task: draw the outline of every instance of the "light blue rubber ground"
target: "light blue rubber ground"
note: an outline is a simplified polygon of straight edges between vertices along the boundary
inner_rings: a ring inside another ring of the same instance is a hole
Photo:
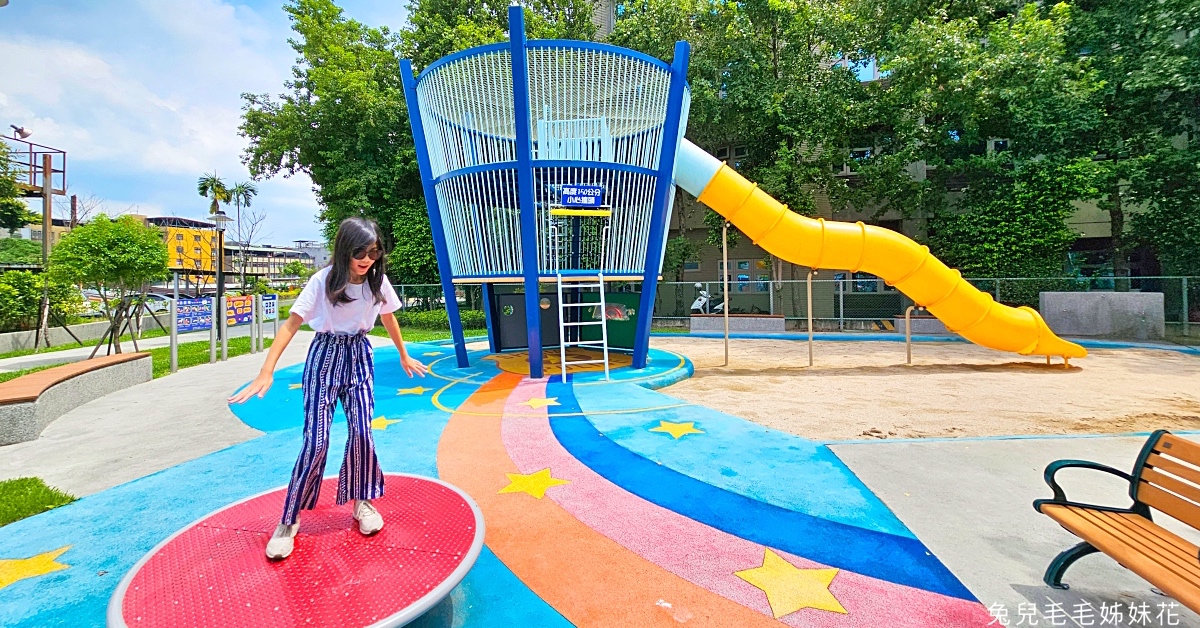
[[[57,560],[70,568],[17,582],[0,590],[0,625],[25,628],[103,626],[108,600],[121,577],[147,552],[167,536],[207,514],[239,500],[286,484],[302,443],[302,429],[294,427],[272,431],[260,437],[79,500],[71,504],[0,528],[0,558],[28,557],[71,545]],[[567,625],[560,615],[531,592],[485,547],[473,569],[449,598],[414,625],[493,626],[546,626]],[[394,378],[392,373],[377,381],[378,410],[400,420],[374,432],[381,467],[388,471],[436,476],[436,445],[449,416],[431,405],[432,390],[419,395],[395,396],[395,388],[412,385],[441,386],[446,380]],[[265,404],[247,415],[255,422],[270,414],[280,423],[301,424],[299,395],[285,403]],[[345,430],[334,426],[325,474],[337,474],[345,446]],[[394,349],[377,351],[376,360],[381,366],[398,357]],[[424,349],[438,351],[434,345],[410,345],[409,350],[420,356]],[[278,378],[271,394],[286,390],[283,378]],[[463,395],[477,388],[477,384],[459,384]]]

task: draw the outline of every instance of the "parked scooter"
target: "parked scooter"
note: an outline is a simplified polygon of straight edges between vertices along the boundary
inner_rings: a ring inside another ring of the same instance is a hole
[[[700,293],[691,306],[691,312],[704,314],[713,313],[723,313],[724,301],[713,304],[711,295],[704,287],[702,283],[696,283],[695,286]]]

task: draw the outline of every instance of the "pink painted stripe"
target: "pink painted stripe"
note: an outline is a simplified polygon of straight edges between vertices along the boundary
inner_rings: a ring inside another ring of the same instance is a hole
[[[550,467],[554,477],[568,480],[572,483],[549,488],[546,495],[586,525],[660,567],[714,593],[770,616],[771,611],[764,592],[737,577],[733,572],[760,566],[765,547],[716,529],[642,499],[609,482],[573,457],[560,445],[550,429],[548,411],[521,404],[529,399],[545,397],[545,383],[526,379],[516,387],[506,403],[501,435],[509,455],[523,474]],[[846,615],[807,608],[779,619],[791,626],[836,627],[867,626],[912,627],[986,626],[992,619],[981,604],[892,583],[841,570],[829,589],[850,614]],[[806,559],[776,551],[795,566],[806,569],[827,567]]]

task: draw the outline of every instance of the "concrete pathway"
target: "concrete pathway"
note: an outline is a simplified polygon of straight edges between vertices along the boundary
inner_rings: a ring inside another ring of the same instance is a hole
[[[1008,610],[1009,625],[1017,625],[1019,608],[1035,606],[1044,618],[1039,625],[1105,625],[1200,626],[1200,617],[1179,605],[1173,609],[1177,622],[1171,622],[1166,612],[1159,621],[1160,605],[1174,602],[1151,591],[1151,585],[1100,553],[1082,559],[1070,568],[1063,580],[1072,587],[1067,591],[1052,590],[1040,581],[1046,567],[1057,554],[1078,542],[1078,538],[1032,508],[1033,499],[1052,497],[1042,477],[1046,465],[1059,458],[1093,460],[1128,472],[1146,438],[1142,437],[1057,438],[886,442],[846,445],[830,444],[830,448],[987,607],[997,603]],[[1086,470],[1065,470],[1057,477],[1071,500],[1125,507],[1129,506],[1128,484],[1114,476]],[[1129,603],[1148,603],[1153,621],[1146,623],[1100,623],[1100,605],[1121,602],[1128,622]],[[1073,618],[1080,603],[1092,605],[1094,624],[1083,620],[1054,624],[1045,615],[1055,601]],[[1200,543],[1200,533],[1155,511],[1155,521],[1194,543]]]
[[[201,365],[105,396],[75,409],[51,423],[37,440],[0,447],[0,479],[28,476],[41,477],[49,484],[78,496],[91,494],[205,455],[261,435],[232,414],[226,400],[233,391],[256,376],[266,353],[239,356],[228,361]],[[291,342],[279,362],[280,368],[302,362],[315,333],[300,331]],[[375,345],[391,345],[387,338],[370,337]]]

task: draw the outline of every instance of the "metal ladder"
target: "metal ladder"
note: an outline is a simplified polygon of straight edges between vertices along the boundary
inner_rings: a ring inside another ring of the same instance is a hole
[[[602,271],[595,276],[596,283],[587,283],[571,282],[571,288],[597,288],[599,292],[599,320],[584,320],[569,322],[565,319],[568,308],[596,307],[597,304],[588,302],[564,303],[564,279],[561,273],[556,274],[559,312],[560,360],[563,380],[566,381],[569,365],[603,364],[606,381],[610,376],[609,352],[606,319],[607,319],[607,310],[603,274]],[[603,355],[602,359],[567,361],[567,348],[576,346],[581,347],[600,347]],[[580,328],[589,326],[600,326],[601,339],[588,341],[582,340],[568,340],[567,332],[568,328]]]
[[[607,327],[607,308],[603,270],[598,271],[595,276],[583,275],[579,281],[565,282],[561,271],[560,256],[563,243],[558,239],[565,236],[553,223],[550,228],[554,252],[552,256],[557,288],[561,372],[563,380],[567,379],[569,365],[603,364],[606,381],[610,379],[610,366]],[[604,251],[610,227],[611,211],[606,208],[581,210],[554,206],[550,212],[552,217],[575,218],[589,217],[604,218],[606,222],[600,230],[599,265],[603,269]],[[599,303],[589,302],[566,303],[564,297],[564,284],[568,284],[570,288],[597,288],[599,296]],[[602,359],[568,361],[567,352],[568,347],[580,347],[599,348],[602,353]],[[580,330],[591,326],[600,326],[601,340],[568,340],[568,329]],[[584,310],[578,309],[580,320],[567,322],[567,313],[574,308],[598,307],[599,320],[582,320]]]

